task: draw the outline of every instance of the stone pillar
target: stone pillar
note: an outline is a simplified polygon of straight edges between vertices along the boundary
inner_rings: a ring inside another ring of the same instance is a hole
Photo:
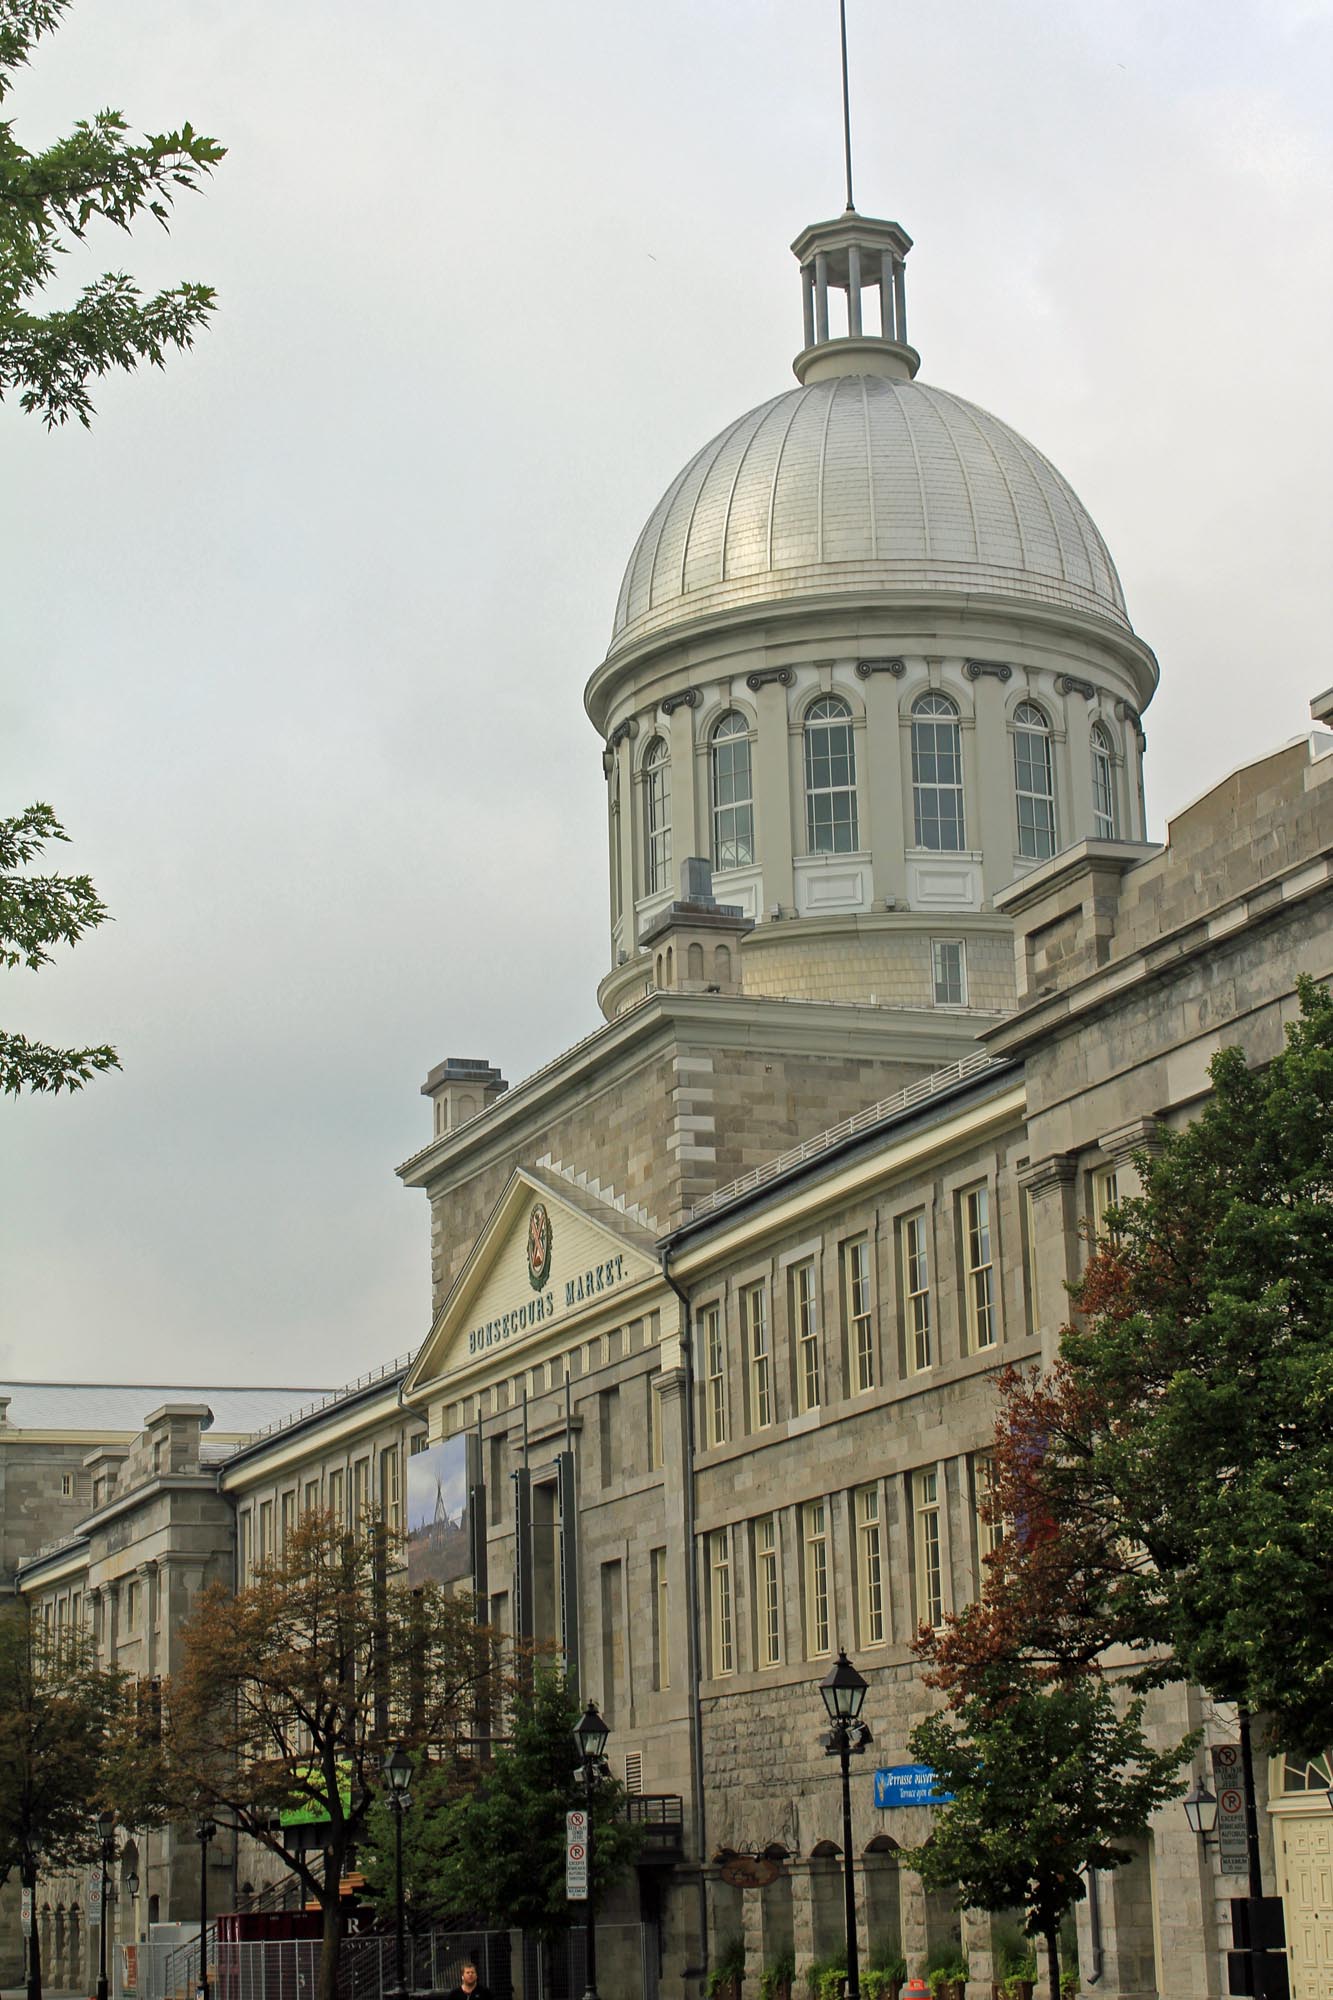
[[[1133,1863],[1099,1875],[1102,1960],[1102,1977],[1095,1990],[1099,2000],[1156,2000],[1159,1992],[1154,1943],[1154,1931],[1150,1874],[1151,1850],[1144,1852],[1140,1843],[1134,1843],[1140,1850]],[[1082,1949],[1088,1934],[1080,1921],[1080,1944]]]
[[[863,677],[867,725],[860,746],[859,787],[866,806],[867,822],[861,833],[861,846],[871,852],[873,891],[876,902],[903,901],[906,897],[905,858],[906,824],[903,791],[903,762],[900,743],[899,694],[901,677],[887,670],[867,673]]]
[[[1019,1177],[1024,1199],[1029,1202],[1029,1231],[1032,1292],[1031,1308],[1034,1331],[1041,1336],[1043,1362],[1048,1364],[1055,1359],[1061,1325],[1065,1324],[1068,1310],[1066,1286],[1080,1268],[1075,1161],[1071,1155],[1057,1154],[1030,1163]]]
[[[687,699],[674,706],[669,717],[663,719],[671,756],[672,799],[671,804],[672,842],[671,880],[679,884],[683,862],[692,855],[712,858],[711,829],[708,825],[707,786],[703,786],[704,798],[700,802],[697,778],[694,739],[694,708]]]
[[[801,1971],[816,1958],[813,1892],[810,1865],[803,1860],[791,1863],[792,1921],[793,1946],[797,1970],[797,1987],[801,1988]]]
[[[1052,746],[1058,760],[1062,752],[1068,775],[1065,785],[1057,790],[1057,847],[1064,847],[1084,838],[1094,837],[1091,750],[1091,721],[1088,701],[1077,686],[1063,695],[1064,743],[1054,742]]]
[[[767,680],[754,692],[757,718],[753,773],[758,853],[762,869],[762,914],[765,918],[774,904],[791,913],[795,906],[789,729],[786,687],[778,680]]]
[[[929,1948],[925,1891],[920,1876],[904,1868],[901,1872],[901,1897],[902,1951],[908,1962],[909,1974],[914,1974]]]
[[[983,854],[983,897],[988,901],[1013,879],[1017,839],[1014,800],[1013,758],[1005,711],[1006,684],[995,671],[968,672],[976,722],[970,737],[964,725],[963,738],[967,785],[965,798],[967,850]]]
[[[992,1982],[995,1977],[993,1953],[993,1918],[988,1912],[965,1910],[961,1913],[963,1951],[968,1965],[967,2000],[991,2000]]]

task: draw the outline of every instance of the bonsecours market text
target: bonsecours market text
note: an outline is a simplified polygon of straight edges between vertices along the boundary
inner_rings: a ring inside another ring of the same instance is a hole
[[[468,1353],[473,1354],[506,1341],[513,1336],[555,1317],[555,1292],[549,1289],[518,1307],[505,1312],[470,1330],[468,1337]],[[623,1255],[618,1254],[565,1282],[563,1310],[615,1288],[624,1281]]]

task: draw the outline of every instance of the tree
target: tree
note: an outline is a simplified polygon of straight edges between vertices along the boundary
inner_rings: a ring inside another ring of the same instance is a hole
[[[522,1928],[549,1945],[582,1918],[586,1906],[568,1901],[565,1889],[566,1813],[587,1803],[573,1733],[581,1712],[579,1703],[559,1672],[548,1662],[538,1662],[530,1694],[513,1703],[511,1739],[496,1748],[493,1761],[474,1788],[461,1797],[444,1773],[428,1776],[404,1826],[404,1881],[416,1917],[449,1920],[467,1916],[485,1928]],[[623,1876],[638,1849],[638,1832],[622,1818],[625,1794],[620,1783],[604,1779],[593,1789],[593,1895],[595,1903]],[[385,1909],[391,1908],[394,1891],[392,1835],[386,1812],[374,1823],[375,1848],[366,1865],[369,1884]]]
[[[1023,1908],[1027,1935],[1046,1941],[1050,2000],[1058,2000],[1060,1919],[1086,1894],[1081,1870],[1114,1868],[1133,1858],[1121,1842],[1146,1833],[1151,1812],[1180,1791],[1178,1772],[1194,1749],[1194,1737],[1163,1753],[1153,1753],[1142,1733],[1144,1698],[1136,1695],[1118,1712],[1112,1689],[1096,1670],[1053,1681],[1025,1663],[1004,1662],[978,1672],[956,1689],[950,1707],[925,1719],[908,1738],[911,1754],[934,1769],[938,1791],[953,1797],[935,1810],[929,1841],[902,1858],[931,1886],[957,1888],[961,1906],[994,1911]]]
[[[144,1727],[135,1684],[124,1675],[98,1667],[90,1638],[81,1628],[53,1636],[35,1619],[30,1602],[21,1598],[0,1610],[0,1879],[16,1868],[24,1885],[33,1888],[40,1875],[97,1857],[96,1814],[108,1806],[123,1825],[154,1824],[160,1809],[159,1759],[151,1728]],[[41,1973],[37,1928],[33,1925],[27,1986],[31,2000],[41,2000]]]
[[[22,410],[41,415],[49,428],[74,416],[86,426],[94,413],[88,384],[113,369],[134,369],[142,360],[161,367],[168,348],[187,349],[214,309],[214,293],[207,285],[188,281],[146,299],[124,271],[108,272],[83,288],[72,304],[37,313],[31,303],[57,273],[57,259],[99,219],[127,232],[144,212],[166,228],[177,191],[198,188],[226,150],[188,125],[132,143],[122,114],[104,109],[39,154],[30,153],[15,139],[11,124],[0,121],[0,400],[17,390]],[[57,25],[70,0],[0,0],[0,102],[9,95],[16,71],[26,64],[37,40]]]
[[[475,1710],[500,1673],[496,1643],[475,1625],[472,1603],[433,1586],[408,1592],[387,1582],[387,1538],[369,1523],[349,1533],[327,1513],[303,1515],[278,1552],[259,1562],[253,1583],[234,1594],[217,1584],[205,1593],[182,1631],[183,1663],[167,1689],[166,1735],[174,1803],[180,1810],[213,1812],[278,1855],[324,1912],[318,2000],[334,2000],[342,1927],[341,1884],[382,1784],[382,1759],[397,1740],[445,1765],[464,1766],[471,1753]],[[321,1829],[319,1848],[305,1847],[301,1835],[313,1825]]]
[[[11,970],[21,966],[34,971],[52,962],[50,947],[58,942],[72,945],[109,918],[88,876],[36,875],[20,872],[43,851],[47,841],[68,839],[50,807],[39,802],[12,818],[0,819],[0,964]],[[25,1088],[40,1092],[78,1089],[95,1074],[119,1067],[118,1055],[107,1045],[65,1051],[0,1029],[0,1089],[15,1095]]]

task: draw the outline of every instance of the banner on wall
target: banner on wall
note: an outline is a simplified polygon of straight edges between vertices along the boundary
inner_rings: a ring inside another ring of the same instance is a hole
[[[468,1436],[462,1432],[407,1458],[406,1499],[406,1549],[409,1584],[454,1583],[471,1576],[469,1521]]]

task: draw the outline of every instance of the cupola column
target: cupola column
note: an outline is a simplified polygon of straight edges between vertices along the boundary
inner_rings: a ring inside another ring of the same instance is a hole
[[[767,916],[774,904],[788,911],[795,907],[789,728],[786,687],[777,679],[767,679],[754,691],[757,725],[754,766],[757,854],[762,870],[763,916]]]
[[[904,260],[912,242],[898,224],[867,218],[850,209],[836,220],[808,226],[791,246],[802,268],[804,347],[793,366],[802,384],[841,375],[874,375],[908,381],[916,374],[920,359],[906,343]],[[830,331],[828,291],[832,284],[846,296],[846,334]],[[862,295],[867,288],[878,295],[880,325],[878,333],[865,330]]]
[[[966,846],[983,857],[983,896],[988,900],[1013,879],[1017,839],[1013,752],[1005,710],[1005,695],[1011,669],[969,663],[963,671],[971,684],[975,725],[972,736],[970,760],[975,778],[974,805],[967,817]]]
[[[1063,715],[1066,739],[1065,748],[1068,761],[1068,819],[1060,824],[1058,796],[1057,803],[1059,843],[1063,846],[1094,835],[1091,751],[1091,702],[1076,688],[1063,696]]]
[[[826,343],[829,339],[828,298],[828,260],[825,252],[819,251],[815,258],[815,344]]]

